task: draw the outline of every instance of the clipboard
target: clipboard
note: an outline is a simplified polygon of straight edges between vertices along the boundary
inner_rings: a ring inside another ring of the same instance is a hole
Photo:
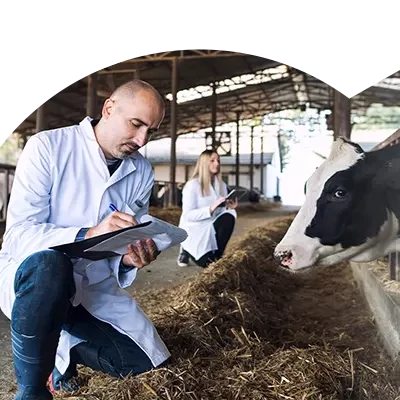
[[[146,215],[141,218],[140,224],[125,228],[117,231],[111,232],[77,242],[73,242],[51,247],[49,248],[61,252],[72,258],[82,258],[95,261],[126,254],[128,246],[138,240],[142,240],[150,238],[153,239],[159,251],[165,250],[167,248],[184,241],[187,237],[187,232],[180,228],[151,216]]]
[[[239,200],[249,191],[246,189],[234,189],[226,196],[226,200],[233,200],[237,198],[239,202]]]

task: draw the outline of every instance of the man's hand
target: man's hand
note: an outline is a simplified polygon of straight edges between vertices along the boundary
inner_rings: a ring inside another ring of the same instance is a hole
[[[140,240],[135,243],[135,245],[128,245],[128,253],[123,256],[122,261],[124,265],[137,267],[139,269],[149,264],[156,259],[159,253],[155,243],[152,239],[148,239],[144,240]]]
[[[98,225],[89,229],[85,235],[85,239],[87,239],[107,233],[119,230],[125,228],[133,226],[138,224],[137,220],[131,215],[122,212],[114,211],[108,216]]]

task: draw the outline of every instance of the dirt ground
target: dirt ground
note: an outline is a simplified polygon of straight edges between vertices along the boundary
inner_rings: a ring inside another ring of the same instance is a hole
[[[192,265],[186,268],[179,268],[176,263],[179,248],[176,246],[163,252],[155,262],[149,266],[141,270],[130,291],[134,295],[141,292],[175,286],[183,282],[187,279],[201,272],[202,268]],[[9,322],[7,318],[0,312],[0,400],[12,400],[16,389],[12,360],[10,337]],[[293,212],[296,208],[285,207],[269,211],[264,213],[258,212],[252,214],[247,212],[243,216],[239,216],[232,238],[232,244],[236,238],[240,238],[246,231],[255,227],[266,223],[272,218]]]

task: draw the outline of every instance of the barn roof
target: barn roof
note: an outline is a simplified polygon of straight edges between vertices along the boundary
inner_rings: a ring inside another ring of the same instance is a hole
[[[194,132],[211,127],[212,111],[212,91],[209,85],[217,82],[217,125],[236,121],[238,112],[241,119],[252,118],[281,110],[297,108],[306,105],[319,109],[332,109],[333,99],[333,91],[331,87],[314,77],[294,68],[282,64],[276,61],[246,54],[211,50],[189,50],[154,54],[125,61],[98,71],[97,89],[98,97],[97,108],[100,112],[102,103],[115,87],[137,74],[157,88],[166,99],[167,106],[166,117],[156,138],[170,137],[170,105],[169,96],[171,89],[171,59],[177,58],[179,65],[178,98],[178,134]],[[86,114],[87,77],[72,84],[57,94],[46,103],[48,128],[53,128],[78,123]],[[376,102],[386,105],[400,105],[400,92],[398,82],[387,84],[375,85],[351,99],[353,109],[362,110]],[[24,134],[34,134],[36,127],[36,113],[32,113],[15,131]],[[194,98],[185,102],[185,96]]]

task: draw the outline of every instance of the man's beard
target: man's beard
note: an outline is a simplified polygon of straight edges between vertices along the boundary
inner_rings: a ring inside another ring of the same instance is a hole
[[[125,150],[119,150],[119,151],[116,158],[120,159],[124,159],[128,158],[134,154],[141,148],[137,147],[133,148],[135,149]],[[123,147],[127,145],[124,145],[120,147]]]

